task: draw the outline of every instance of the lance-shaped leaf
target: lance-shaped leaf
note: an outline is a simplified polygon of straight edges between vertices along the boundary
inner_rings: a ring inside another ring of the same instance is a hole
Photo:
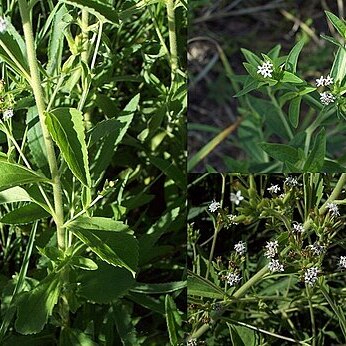
[[[46,177],[26,168],[26,167],[16,164],[5,161],[0,160],[0,191],[2,191],[16,186],[33,183],[43,182],[47,182],[48,180]]]
[[[65,226],[73,233],[93,251],[97,255],[106,262],[115,266],[123,267],[129,270],[134,276],[137,269],[138,261],[138,246],[137,241],[132,232],[124,223],[107,218],[97,217],[81,217],[69,223]]]
[[[27,224],[40,219],[46,218],[50,215],[47,211],[37,204],[33,203],[29,203],[29,204],[19,207],[11,211],[3,216],[0,220],[1,223],[8,224]]]
[[[72,108],[58,108],[46,114],[46,123],[52,137],[57,144],[60,150],[62,155],[73,174],[78,178],[83,185],[90,187],[91,181],[89,170],[87,147],[86,146],[83,119],[82,113],[76,109]]]

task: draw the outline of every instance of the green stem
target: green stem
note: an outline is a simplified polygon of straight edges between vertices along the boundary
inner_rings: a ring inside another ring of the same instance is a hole
[[[284,126],[289,137],[289,139],[292,139],[294,136],[291,128],[287,121],[287,117],[286,116],[283,112],[275,97],[272,93],[270,88],[269,87],[267,88],[269,96],[273,104],[277,110],[280,118]]]
[[[53,187],[53,191],[55,212],[55,221],[57,229],[57,238],[58,246],[61,250],[65,250],[65,233],[62,227],[64,222],[63,207],[61,184],[53,143],[46,125],[45,122],[46,117],[45,112],[45,105],[43,93],[35,49],[34,37],[33,34],[29,8],[26,0],[19,0],[19,5],[26,45],[31,78],[31,83],[36,103],[46,149]]]
[[[168,21],[169,36],[170,52],[170,57],[172,76],[172,81],[174,80],[178,66],[178,54],[177,45],[176,28],[175,19],[174,0],[166,0],[166,4]]]
[[[311,298],[311,293],[310,289],[306,286],[306,291],[308,300],[310,315],[311,322],[312,336],[312,346],[315,346],[316,344],[316,328],[314,315],[312,303]]]

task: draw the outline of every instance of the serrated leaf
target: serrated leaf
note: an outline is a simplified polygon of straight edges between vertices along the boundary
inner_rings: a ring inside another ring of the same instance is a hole
[[[27,138],[27,142],[34,162],[45,174],[49,174],[48,161],[47,154],[41,127],[36,105],[32,107],[28,108],[27,113],[26,119],[26,123],[28,127]]]
[[[81,284],[78,289],[77,294],[99,304],[107,304],[119,298],[131,289],[136,282],[130,272],[124,268],[119,268],[103,262],[97,262],[98,269],[93,271],[83,271],[78,276],[78,280]]]
[[[97,346],[98,344],[92,341],[88,335],[84,333],[80,330],[76,328],[73,328],[66,327],[62,328],[61,333],[59,337],[59,346],[73,346],[77,345],[90,346]]]
[[[48,276],[32,290],[24,293],[20,295],[16,303],[17,307],[17,318],[15,323],[15,327],[18,332],[26,335],[40,332],[44,327],[52,313],[54,307],[57,302],[60,295],[61,280],[58,275],[53,274]]]
[[[115,24],[119,22],[117,11],[111,6],[103,1],[93,0],[63,0],[64,2],[75,6],[81,8],[87,8],[89,12],[93,14],[98,17],[102,16],[102,18],[110,22]]]
[[[98,266],[92,259],[79,256],[75,256],[70,260],[70,264],[74,266],[85,270],[89,270],[93,271],[98,269]]]
[[[73,233],[93,251],[97,255],[103,260],[110,264],[117,266],[124,267],[130,271],[134,276],[136,272],[138,263],[138,245],[136,240],[128,226],[121,222],[112,220],[113,219],[98,217],[81,217],[67,224],[66,227]]]
[[[31,197],[30,196],[26,190],[22,188],[17,186],[0,192],[0,204],[10,203],[26,201],[31,201]]]
[[[145,294],[158,294],[167,293],[186,288],[188,282],[184,281],[179,281],[177,282],[173,282],[154,284],[137,283],[137,285],[130,290],[133,292]]]
[[[72,108],[58,108],[47,113],[46,119],[46,123],[50,133],[57,144],[67,164],[72,172],[80,181],[84,186],[91,187],[91,181],[89,169],[87,147],[85,141],[85,136],[83,118],[82,113],[76,109]]]
[[[209,298],[223,299],[226,295],[224,291],[219,287],[213,283],[206,279],[196,274],[189,271],[188,282],[187,286],[188,288],[188,295],[192,295],[204,297]]]
[[[289,118],[291,123],[294,128],[297,128],[299,122],[300,108],[302,97],[300,96],[295,98],[290,102],[289,109]]]
[[[304,45],[304,41],[302,38],[301,40],[296,43],[296,44],[292,49],[287,57],[285,64],[285,67],[287,71],[294,73],[296,72],[297,63],[299,55]]]
[[[181,326],[182,322],[182,320],[175,303],[173,299],[170,295],[166,295],[165,300],[166,324],[167,323],[168,332],[171,345],[177,346],[179,341],[179,336],[178,332]]]
[[[0,191],[6,190],[6,189],[17,186],[26,184],[42,182],[48,182],[47,178],[31,170],[30,170],[23,166],[5,161],[0,161]]]
[[[40,206],[34,203],[31,203],[24,206],[19,207],[10,212],[6,214],[0,219],[0,223],[7,224],[26,224],[31,223],[34,221],[49,217],[51,215],[47,211]]]

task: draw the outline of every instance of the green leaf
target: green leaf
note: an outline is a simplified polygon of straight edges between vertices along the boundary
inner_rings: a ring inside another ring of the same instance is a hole
[[[227,324],[229,328],[232,341],[233,345],[240,346],[256,346],[257,344],[255,335],[255,331],[249,328],[247,328],[243,326],[239,326],[227,323]]]
[[[218,299],[222,299],[225,297],[226,293],[219,287],[213,283],[206,279],[190,271],[188,271],[189,276],[188,277],[188,295],[192,295],[204,297],[214,299],[214,298]]]
[[[300,96],[295,98],[290,102],[289,109],[289,118],[291,123],[294,128],[297,128],[299,122],[300,108],[302,97]]]
[[[168,330],[169,337],[171,345],[177,346],[179,341],[179,337],[178,332],[182,324],[182,320],[175,303],[173,299],[170,295],[166,295],[165,300],[166,321]]]
[[[83,271],[79,274],[77,279],[80,283],[77,294],[84,297],[93,302],[101,304],[107,304],[117,299],[127,293],[129,289],[131,289],[136,282],[130,272],[124,268],[118,268],[103,262],[98,261],[97,263],[98,269],[91,271]]]
[[[82,8],[87,8],[89,12],[93,14],[99,18],[101,14],[101,18],[106,20],[112,23],[118,23],[119,20],[117,12],[112,6],[108,4],[104,1],[94,0],[63,0],[64,2],[75,6],[84,9]]]
[[[52,137],[57,144],[65,160],[73,174],[78,178],[83,185],[90,187],[91,185],[91,180],[89,171],[88,156],[85,140],[84,126],[82,113],[76,109],[72,108],[59,108],[47,113],[46,120],[47,126]]]
[[[66,227],[73,233],[83,242],[90,247],[91,250],[103,260],[110,264],[117,266],[124,267],[130,271],[134,276],[136,272],[138,263],[138,246],[136,238],[133,236],[133,232],[129,230],[128,226],[121,222],[106,218],[96,217],[81,217],[67,224]]]
[[[155,157],[151,155],[148,155],[149,159],[152,164],[158,168],[169,178],[182,190],[185,190],[186,186],[186,176],[177,166],[174,162],[170,159],[165,160],[159,157]]]
[[[239,91],[239,92],[234,95],[234,97],[239,97],[244,95],[248,93],[253,90],[257,89],[259,86],[261,82],[260,82],[249,77],[245,84],[244,85],[243,89]]]
[[[280,81],[280,82],[285,83],[290,83],[297,84],[304,83],[306,82],[294,74],[290,72],[284,70],[283,75]]]
[[[20,295],[16,303],[17,307],[17,318],[15,323],[15,327],[18,332],[26,335],[40,332],[44,327],[52,313],[53,309],[57,302],[60,295],[61,280],[59,276],[55,274],[52,274],[48,276],[32,290],[24,293]]]
[[[292,49],[287,57],[285,64],[285,67],[288,72],[290,72],[295,73],[296,71],[297,63],[299,55],[304,45],[304,41],[302,38],[301,40],[296,43],[296,44]]]
[[[170,282],[166,283],[154,284],[136,283],[138,284],[130,290],[134,292],[146,294],[159,294],[172,292],[186,288],[186,281],[180,281],[176,282]]]
[[[34,162],[37,166],[39,168],[47,175],[49,174],[48,161],[47,154],[41,127],[36,105],[32,107],[28,108],[27,113],[26,119],[26,123],[28,127],[27,138],[27,142]]]
[[[63,329],[62,327],[61,333],[59,337],[59,346],[73,346],[77,345],[90,346],[97,346],[98,344],[92,341],[89,336],[84,333],[80,330],[75,328],[64,327]]]
[[[268,57],[272,60],[277,59],[279,56],[281,49],[282,48],[280,44],[278,44],[274,46],[267,54]]]
[[[334,79],[335,81],[339,81],[341,82],[344,78],[346,74],[346,49],[344,48],[339,48],[334,59],[330,74]]]
[[[40,206],[34,203],[31,203],[24,206],[19,207],[10,212],[6,214],[0,219],[0,223],[7,224],[27,224],[40,219],[46,218],[51,215],[44,209]]]
[[[6,189],[17,186],[26,184],[42,182],[48,182],[49,180],[45,177],[31,170],[30,170],[23,166],[16,164],[0,160],[0,191],[6,190]]]
[[[262,60],[255,54],[248,50],[244,48],[241,48],[241,52],[242,52],[247,62],[253,66],[257,68],[257,66],[262,64]]]
[[[338,46],[339,47],[344,48],[342,44],[339,41],[332,37],[327,35],[321,34],[320,36],[324,39]]]
[[[31,197],[30,196],[26,190],[20,187],[14,187],[0,192],[0,204],[13,203],[15,202],[32,201]]]
[[[265,143],[261,143],[260,146],[268,155],[277,160],[283,162],[287,162],[293,164],[297,162],[298,156],[298,151],[296,148],[283,144]]]
[[[75,256],[71,258],[70,263],[72,265],[78,268],[80,268],[84,270],[89,270],[93,271],[98,269],[98,266],[92,259],[79,256]]]
[[[311,172],[315,173],[320,172],[324,164],[324,160],[326,151],[326,132],[324,128],[322,128],[316,137],[313,148],[308,156],[303,168],[305,172]]]
[[[325,11],[326,14],[329,20],[335,28],[343,38],[346,38],[346,26],[345,21],[339,18],[335,15],[332,13],[328,11]]]

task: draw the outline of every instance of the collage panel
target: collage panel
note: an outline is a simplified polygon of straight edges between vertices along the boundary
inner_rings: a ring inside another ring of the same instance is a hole
[[[270,173],[293,172],[344,172],[346,165],[346,127],[345,70],[346,52],[344,48],[346,38],[344,17],[345,1],[263,1],[259,0],[245,1],[195,1],[191,3],[188,48],[189,90],[188,137],[188,172],[205,172]]]
[[[188,244],[187,248],[188,294],[187,345],[233,345],[237,346],[278,345],[340,345],[345,343],[346,337],[345,313],[346,309],[345,289],[346,259],[345,211],[346,195],[346,174],[327,174],[315,173],[293,174],[260,174],[198,173],[189,175],[188,186]]]

